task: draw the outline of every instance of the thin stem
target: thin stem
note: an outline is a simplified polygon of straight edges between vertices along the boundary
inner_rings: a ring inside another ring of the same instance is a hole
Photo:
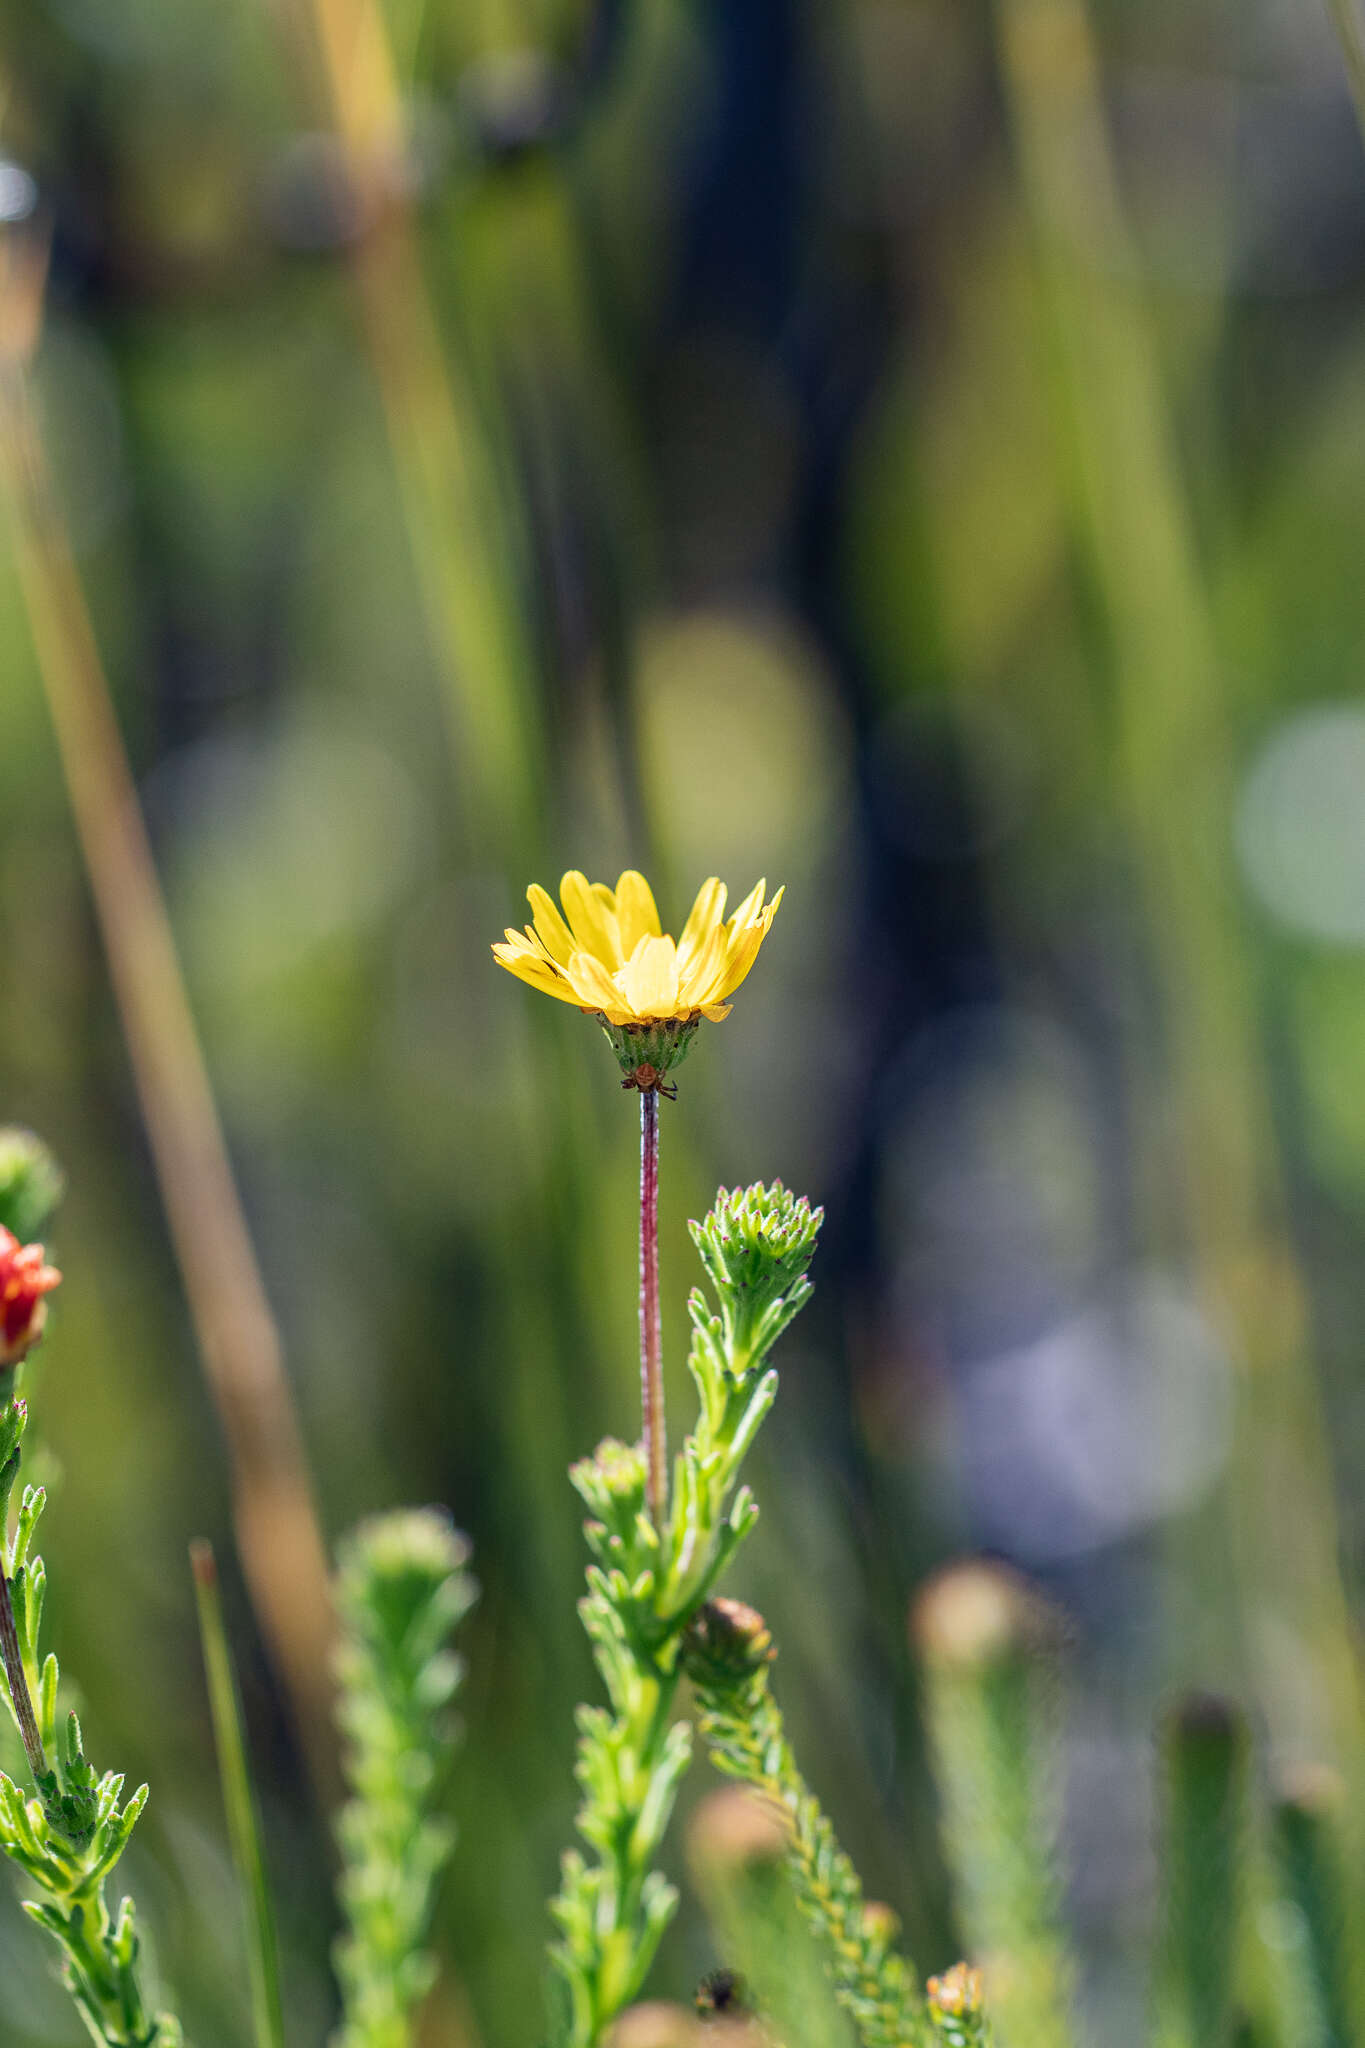
[[[274,1913],[249,1762],[238,1687],[224,1623],[216,1563],[211,1544],[202,1539],[191,1543],[190,1553],[213,1728],[233,1863],[237,1878],[245,1935],[256,2048],[284,2048],[284,2028]]]
[[[19,1642],[7,1575],[0,1569],[0,1650],[15,1712],[16,1719],[30,1769],[37,1783],[47,1775],[47,1761],[33,1709]]]
[[[650,1512],[656,1526],[662,1529],[666,1503],[666,1433],[662,1371],[662,1343],[658,1259],[658,1167],[659,1157],[658,1092],[653,1088],[641,1090],[640,1260],[640,1299],[639,1303],[643,1432],[648,1480],[647,1493]]]
[[[22,366],[5,357],[5,332],[0,329],[0,484],[12,499],[17,570],[162,1196],[206,1375],[221,1421],[232,1473],[234,1526],[251,1594],[296,1711],[318,1787],[330,1799],[336,1766],[331,1728],[329,1572],[303,1442],[274,1321],[228,1156],[129,762]]]

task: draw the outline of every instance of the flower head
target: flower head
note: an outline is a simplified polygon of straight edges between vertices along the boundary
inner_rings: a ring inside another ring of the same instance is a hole
[[[46,1264],[41,1244],[22,1245],[8,1229],[0,1225],[0,1372],[16,1366],[41,1336],[47,1315],[45,1296],[59,1284],[62,1274]]]
[[[527,891],[534,922],[491,948],[497,961],[528,984],[600,1017],[627,1074],[626,1086],[656,1088],[663,1073],[681,1059],[701,1018],[717,1022],[729,1014],[728,999],[749,972],[780,904],[782,889],[765,905],[765,881],[760,881],[728,920],[724,917],[727,889],[716,877],[703,883],[678,941],[663,933],[652,892],[643,875],[627,869],[613,890],[571,870],[560,881],[562,913],[545,890],[534,884]]]

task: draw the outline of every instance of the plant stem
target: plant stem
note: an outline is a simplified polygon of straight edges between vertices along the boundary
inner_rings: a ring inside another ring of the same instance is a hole
[[[251,1778],[239,1693],[223,1617],[216,1562],[211,1544],[201,1538],[189,1546],[211,1715],[232,1856],[241,1903],[256,2048],[283,2048],[285,2039],[273,1904],[265,1864],[259,1816]]]
[[[28,1762],[35,1781],[40,1783],[47,1773],[47,1763],[29,1692],[17,1631],[7,1575],[0,1569],[0,1650],[15,1712],[16,1719]]]
[[[641,1089],[640,1258],[640,1296],[639,1301],[642,1413],[647,1475],[647,1498],[654,1525],[662,1529],[666,1504],[666,1432],[662,1371],[662,1344],[658,1257],[658,1195],[659,1139],[657,1089]]]
[[[52,480],[38,417],[21,362],[5,356],[6,334],[0,334],[0,490],[11,499],[16,567],[161,1193],[209,1388],[218,1409],[232,1472],[234,1525],[251,1595],[293,1704],[318,1789],[330,1799],[336,1768],[330,1721],[330,1614],[328,1569],[303,1442],[276,1327],[243,1211],[191,1011],[150,843],[84,592]],[[41,276],[30,319],[35,335],[41,306]]]

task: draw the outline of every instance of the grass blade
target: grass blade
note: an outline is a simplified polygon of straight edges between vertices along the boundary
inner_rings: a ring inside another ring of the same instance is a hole
[[[224,1626],[214,1552],[207,1540],[193,1542],[190,1551],[209,1697],[232,1856],[239,1886],[246,1942],[256,2048],[285,2048],[274,1914],[264,1862],[258,1813],[251,1783],[238,1690]]]

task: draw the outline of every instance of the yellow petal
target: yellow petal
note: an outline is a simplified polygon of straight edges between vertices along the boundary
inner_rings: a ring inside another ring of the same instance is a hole
[[[736,910],[729,922],[729,926],[732,934],[737,934],[757,921],[762,912],[764,891],[766,887],[766,880],[761,878]]]
[[[579,999],[570,984],[549,965],[527,951],[516,951],[510,946],[495,944],[492,949],[495,957],[507,970],[530,985],[563,1000],[577,1004]]]
[[[527,925],[522,933],[516,935],[524,947],[528,947],[535,956],[557,966],[562,964],[555,960],[532,925]]]
[[[510,928],[506,928],[505,937],[512,949],[533,959],[551,965],[555,964],[532,927],[528,926],[520,931]]]
[[[764,935],[762,928],[751,926],[731,942],[724,968],[715,985],[713,999],[722,999],[732,994],[744,980],[757,957]]]
[[[573,938],[558,909],[547,892],[537,884],[528,887],[527,895],[532,911],[536,930],[547,952],[562,966],[567,966],[574,950]]]
[[[705,980],[699,975],[689,984],[688,995],[692,1002],[702,1006],[716,1002],[732,993],[747,975],[768,932],[785,890],[780,887],[771,903],[763,908],[759,894],[764,885],[760,884],[722,930],[723,952],[707,960],[708,974]]]
[[[712,928],[704,945],[688,964],[684,962],[680,953],[680,1002],[684,1008],[698,1008],[713,999],[728,956],[730,942],[727,927],[718,923]]]
[[[613,911],[606,907],[580,871],[568,871],[562,878],[560,888],[561,901],[574,939],[575,952],[590,953],[609,972],[621,965],[623,958],[616,919]]]
[[[704,947],[712,931],[719,923],[723,916],[727,893],[726,886],[717,878],[713,877],[704,882],[697,895],[678,944],[679,962],[685,967]]]
[[[615,976],[616,985],[635,1016],[642,1018],[666,1018],[676,1014],[679,1006],[679,980],[676,948],[672,939],[647,935],[640,940],[627,963]]]
[[[624,870],[614,890],[571,869],[561,881],[562,914],[546,891],[533,884],[527,892],[534,920],[522,933],[508,929],[505,943],[492,947],[500,964],[532,986],[585,1009],[599,1011],[613,1024],[702,1015],[715,1022],[730,1014],[726,998],[742,983],[766,937],[784,892],[780,887],[771,903],[764,905],[765,882],[760,881],[725,923],[726,888],[716,877],[708,878],[699,891],[678,944],[661,932],[657,909],[647,881],[637,870]]]
[[[785,891],[785,885],[780,887],[767,907],[761,906],[761,892],[765,884],[760,883],[727,927],[730,935],[727,959],[716,985],[710,993],[714,996],[728,996],[737,988],[750,970],[762,943],[769,931]],[[756,897],[760,899],[757,911],[750,908]],[[742,914],[747,915],[747,923],[741,921]]]
[[[600,961],[590,954],[580,951],[575,953],[569,965],[568,974],[581,1006],[605,1012],[614,1021],[628,1021],[627,1009],[617,988]]]
[[[641,938],[661,935],[661,926],[654,898],[647,881],[638,871],[626,870],[619,877],[615,893],[615,906],[622,950],[626,960],[632,956]]]

